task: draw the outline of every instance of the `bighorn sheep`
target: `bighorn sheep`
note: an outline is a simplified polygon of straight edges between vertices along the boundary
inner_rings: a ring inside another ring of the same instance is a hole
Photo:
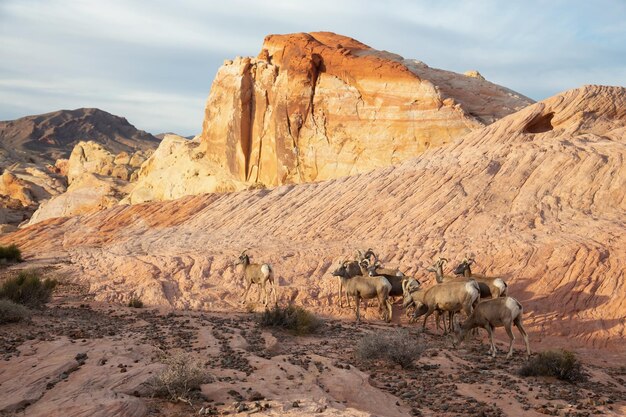
[[[365,268],[366,264],[358,261],[347,261],[347,260],[339,265],[346,264],[346,273],[350,279],[351,278],[357,276],[363,276],[367,275],[367,271]],[[339,291],[340,307],[343,308],[343,282],[340,277],[339,282]],[[347,303],[348,307],[351,307],[350,302],[350,298],[346,295]]]
[[[479,327],[486,329],[489,335],[491,346],[489,351],[494,358],[496,355],[496,349],[493,338],[494,328],[504,326],[509,337],[510,341],[507,359],[510,358],[513,352],[513,345],[515,338],[510,327],[513,323],[518,329],[524,340],[526,347],[527,355],[531,356],[531,351],[527,334],[522,323],[523,307],[517,300],[511,297],[506,296],[484,301],[480,303],[466,321],[460,324],[455,319],[455,343],[462,341],[469,330]]]
[[[496,298],[506,296],[508,287],[506,283],[503,279],[496,277],[489,277],[479,274],[473,274],[470,265],[475,262],[474,258],[470,256],[468,256],[452,271],[457,275],[461,275],[467,278],[475,279],[481,286],[481,297],[488,298],[486,297]]]
[[[276,286],[275,285],[273,271],[270,265],[266,263],[262,264],[250,263],[250,257],[246,254],[247,248],[241,254],[235,263],[235,267],[241,264],[243,267],[243,273],[246,284],[246,288],[242,296],[242,304],[246,302],[246,298],[252,284],[260,285],[261,290],[258,296],[257,302],[260,301],[261,296],[261,292],[264,294],[264,305],[267,306],[268,302],[268,293],[273,290],[274,302],[277,302]],[[268,289],[268,283],[272,285]]]
[[[488,283],[480,281],[480,280],[474,277],[468,278],[463,276],[453,275],[455,276],[448,275],[444,275],[443,270],[443,265],[449,261],[445,258],[438,258],[440,259],[431,266],[432,267],[427,268],[427,271],[435,273],[437,282],[441,284],[445,282],[465,282],[471,279],[475,280],[478,284],[480,289],[481,297],[486,298],[490,298],[492,295],[492,293]]]
[[[418,281],[412,278],[403,281],[403,288],[404,292],[403,301],[403,306],[406,310],[407,317],[410,317],[409,323],[412,323],[418,318],[413,316],[417,311],[421,311],[420,315],[424,314],[427,310],[427,308],[424,303],[424,295],[426,290],[422,289]],[[443,311],[439,310],[436,310],[436,330],[442,329],[440,325],[440,320],[443,316],[442,315]],[[445,318],[443,321],[444,329],[443,327],[445,333]],[[408,310],[413,306],[413,311]]]
[[[383,268],[381,263],[379,262],[378,257],[370,247],[363,255],[361,251],[356,251],[355,256],[360,263],[368,270],[368,274],[370,277],[383,276],[388,279],[392,285],[392,289],[390,296],[395,297],[403,295],[402,282],[404,278],[404,274],[400,271],[396,269]],[[373,256],[373,262],[371,259]]]
[[[383,318],[386,322],[390,322],[392,317],[392,306],[388,299],[391,285],[387,279],[383,277],[378,277],[372,278],[368,276],[359,275],[351,277],[348,271],[348,262],[342,262],[339,266],[331,275],[340,277],[342,284],[346,291],[347,296],[354,296],[356,305],[356,318],[357,324],[360,323],[360,298],[367,299],[377,298],[379,302],[379,310]]]
[[[374,264],[370,264],[366,258],[363,262],[365,263],[368,273],[370,277],[382,276],[388,279],[392,286],[392,290],[390,296],[394,297],[403,295],[402,281],[406,277],[402,272],[396,269],[382,268],[382,264],[375,258]]]
[[[425,291],[421,303],[417,307],[413,316],[415,319],[425,314],[423,325],[424,329],[427,319],[434,311],[446,311],[453,313],[463,310],[469,317],[480,300],[480,291],[476,282],[472,280],[463,282],[456,281],[435,285]],[[444,334],[447,332],[444,321]]]

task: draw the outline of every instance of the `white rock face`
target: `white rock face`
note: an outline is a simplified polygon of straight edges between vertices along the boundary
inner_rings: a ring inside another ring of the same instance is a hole
[[[138,172],[136,184],[128,196],[121,202],[132,204],[145,202],[177,199],[184,196],[215,192],[226,192],[242,190],[247,188],[247,184],[237,180],[224,169],[217,164],[206,160],[201,144],[195,140],[191,141],[177,135],[166,135],[158,148],[154,153],[142,166]]]

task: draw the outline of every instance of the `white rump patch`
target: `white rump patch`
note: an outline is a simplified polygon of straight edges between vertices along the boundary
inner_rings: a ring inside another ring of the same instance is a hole
[[[500,295],[504,293],[506,289],[506,285],[503,280],[498,278],[493,281],[494,286],[498,287],[500,291]]]
[[[477,285],[476,281],[473,280],[466,282],[465,287],[467,292],[472,295],[472,299],[474,299],[478,298],[480,294],[479,289],[478,287],[477,289]]]
[[[261,267],[261,271],[266,277],[270,275],[271,271],[271,269],[269,265],[267,264],[263,264]]]
[[[513,318],[517,317],[520,313],[521,312],[520,305],[514,298],[510,297],[506,297],[506,301],[505,303],[506,307],[510,310]]]

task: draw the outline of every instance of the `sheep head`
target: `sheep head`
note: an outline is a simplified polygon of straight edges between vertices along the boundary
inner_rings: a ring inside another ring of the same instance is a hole
[[[249,257],[246,253],[247,249],[240,254],[237,260],[234,265],[236,266],[242,264],[249,264],[250,262]]]

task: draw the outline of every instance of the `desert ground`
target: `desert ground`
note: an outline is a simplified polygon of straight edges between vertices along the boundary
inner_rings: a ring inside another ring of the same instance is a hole
[[[499,354],[495,359],[489,356],[485,331],[454,348],[450,335],[442,336],[430,320],[425,333],[418,324],[408,324],[405,317],[388,324],[378,319],[375,306],[367,308],[365,322],[356,327],[351,316],[344,319],[324,317],[321,329],[313,335],[295,336],[283,330],[259,327],[257,317],[264,307],[251,303],[229,313],[159,308],[131,308],[124,305],[96,301],[85,286],[63,279],[54,266],[40,270],[60,281],[52,300],[43,310],[35,312],[29,322],[4,325],[0,334],[0,351],[2,362],[0,369],[0,416],[49,416],[61,411],[66,416],[191,416],[205,410],[212,415],[232,415],[303,416],[307,415],[380,416],[515,416],[556,415],[560,416],[623,415],[626,411],[626,365],[616,356],[577,351],[589,380],[572,384],[552,377],[520,377],[517,372],[526,360],[521,339],[517,338],[513,358],[505,359],[506,337],[502,328],[497,331]],[[162,358],[186,352],[204,362],[211,378],[189,402],[153,398],[146,382],[163,368]],[[419,358],[408,369],[383,361],[364,361],[355,354],[355,346],[360,339],[398,331],[424,349]],[[535,351],[553,347],[533,338],[530,345]]]

